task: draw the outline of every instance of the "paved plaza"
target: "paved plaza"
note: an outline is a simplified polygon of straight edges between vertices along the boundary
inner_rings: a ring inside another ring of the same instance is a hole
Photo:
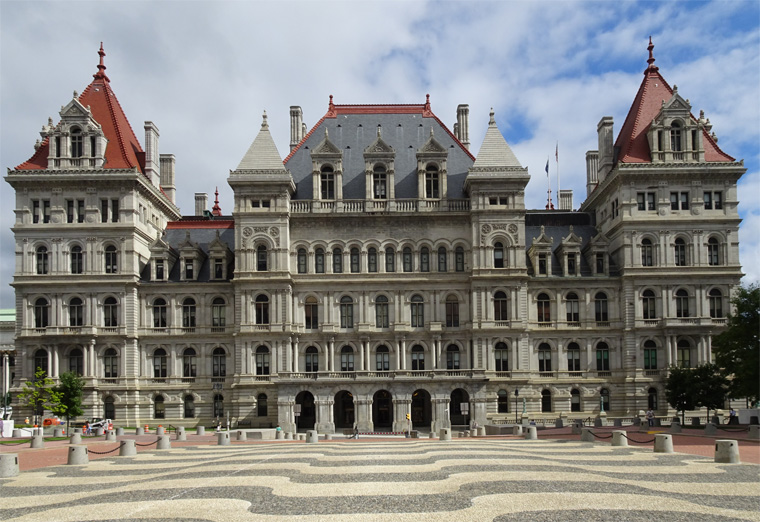
[[[289,520],[468,521],[556,521],[563,520],[614,521],[626,520],[713,521],[760,520],[760,489],[757,464],[715,464],[711,458],[681,453],[656,454],[647,448],[619,447],[568,440],[525,440],[513,438],[456,439],[452,441],[368,438],[357,440],[338,440],[307,444],[296,440],[216,446],[209,441],[160,451],[143,451],[132,457],[103,456],[84,465],[62,465],[23,471],[17,477],[0,479],[0,519],[19,521],[212,521]]]

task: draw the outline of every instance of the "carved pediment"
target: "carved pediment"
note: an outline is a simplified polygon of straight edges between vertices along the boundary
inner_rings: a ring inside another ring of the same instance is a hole
[[[367,147],[364,151],[365,155],[383,155],[381,156],[391,155],[395,154],[395,150],[382,139],[381,133],[381,129],[382,128],[378,127],[378,135],[375,141]]]
[[[316,155],[341,155],[341,150],[335,145],[330,141],[327,128],[325,128],[325,135],[323,139],[317,146],[312,149],[311,153],[312,157]]]

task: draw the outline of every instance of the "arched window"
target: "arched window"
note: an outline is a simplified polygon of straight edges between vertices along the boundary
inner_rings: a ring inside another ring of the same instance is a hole
[[[104,327],[118,327],[118,300],[114,297],[107,297],[103,303],[103,313]]]
[[[580,391],[577,389],[571,389],[571,412],[581,412],[581,400]]]
[[[723,298],[722,293],[718,288],[714,288],[709,291],[708,296],[710,315],[711,318],[720,318],[724,317],[723,312]]]
[[[677,346],[677,365],[682,368],[691,368],[691,343],[687,340],[683,339],[678,341]]]
[[[49,304],[47,298],[38,298],[35,302],[34,306],[35,322],[35,328],[46,328],[49,324]]]
[[[385,165],[378,164],[373,167],[373,178],[372,182],[373,190],[373,199],[387,199],[387,177]]]
[[[674,260],[676,266],[686,266],[686,244],[683,238],[680,237],[675,240],[674,245]]]
[[[269,297],[263,294],[258,294],[255,299],[255,319],[257,325],[266,325],[270,324],[269,311]]]
[[[437,165],[431,163],[426,166],[425,175],[425,197],[430,199],[439,198],[440,196],[440,183],[439,170]]]
[[[81,327],[83,324],[83,300],[77,297],[70,298],[68,310],[69,314],[69,323],[70,327]]]
[[[317,348],[313,346],[309,346],[305,352],[305,372],[319,372],[319,361],[318,352]]]
[[[113,274],[118,273],[118,253],[116,247],[113,245],[108,245],[105,249],[105,254],[104,258],[105,262],[105,273]]]
[[[708,260],[708,264],[712,266],[716,266],[720,264],[720,247],[718,239],[714,237],[709,237],[707,246]]]
[[[648,409],[655,411],[658,409],[658,396],[657,389],[652,387],[648,391]]]
[[[183,352],[183,378],[194,378],[197,376],[196,363],[196,352],[194,348],[188,347]]]
[[[442,246],[438,248],[438,272],[447,272],[447,251],[445,247]]]
[[[390,355],[389,351],[387,347],[381,344],[376,350],[376,371],[389,371],[390,367]]]
[[[508,301],[505,292],[501,291],[497,291],[494,295],[494,321],[508,321]]]
[[[552,399],[551,392],[545,388],[541,393],[541,409],[542,413],[547,413],[552,411]]]
[[[508,346],[503,342],[498,342],[495,346],[494,350],[495,360],[495,371],[509,371],[509,365],[508,361],[509,357]]]
[[[36,273],[39,275],[43,275],[48,274],[49,270],[49,261],[48,250],[45,246],[41,246],[36,249]]]
[[[83,351],[79,348],[75,348],[70,351],[69,356],[69,371],[74,373],[80,376],[83,375]]]
[[[509,395],[507,391],[503,389],[499,389],[497,393],[497,409],[498,413],[509,413]]]
[[[597,292],[595,296],[595,318],[597,322],[605,322],[609,321],[608,308],[608,302],[606,293],[602,292]]]
[[[300,248],[297,252],[297,270],[299,274],[303,274],[307,273],[307,254],[306,249]]]
[[[185,328],[192,328],[196,327],[196,303],[194,299],[189,297],[183,300],[182,308],[183,326]]]
[[[329,165],[323,165],[320,171],[320,194],[322,200],[335,200],[335,178],[334,169]]]
[[[316,298],[311,296],[306,299],[304,304],[305,326],[306,329],[318,329],[319,325],[318,312],[318,302]]]
[[[72,274],[83,274],[83,254],[81,246],[72,246],[70,253],[70,268]]]
[[[424,305],[423,298],[417,294],[411,297],[411,326],[414,328],[420,328],[424,327]]]
[[[425,369],[425,359],[424,350],[421,345],[414,345],[411,350],[412,368],[413,371],[421,371]]]
[[[676,316],[680,318],[690,317],[689,304],[689,296],[688,292],[684,289],[680,289],[675,292],[676,308]]]
[[[163,396],[159,395],[154,398],[154,419],[165,419],[165,407],[164,400]]]
[[[388,298],[383,295],[379,295],[375,300],[375,308],[376,324],[376,328],[389,328],[389,311]]]
[[[657,347],[656,343],[652,340],[648,340],[644,342],[644,370],[656,370],[658,366],[657,363]]]
[[[261,345],[256,348],[256,371],[257,375],[270,375],[270,355],[269,348],[263,345]]]
[[[610,409],[610,393],[608,389],[603,387],[600,391],[600,393],[601,403],[605,412],[608,412]]]
[[[117,351],[113,348],[109,348],[105,350],[103,357],[104,373],[104,378],[118,378],[118,356]]]
[[[259,245],[256,250],[256,261],[257,271],[268,271],[268,254],[267,249],[265,245]]]
[[[213,299],[212,304],[212,327],[219,328],[224,328],[226,325],[226,303],[224,299],[219,297]]]
[[[642,266],[654,266],[654,257],[653,246],[652,241],[648,238],[644,238],[641,242],[641,262]]]
[[[158,298],[154,300],[152,308],[153,316],[153,324],[154,328],[167,328],[167,305],[166,301],[162,298]]]
[[[570,342],[567,347],[568,372],[577,372],[581,371],[580,356],[580,348],[578,344],[574,342]]]
[[[422,247],[420,251],[420,272],[430,272],[430,253],[428,247]]]
[[[43,349],[37,349],[34,354],[34,361],[35,373],[40,370],[44,372],[47,377],[48,373],[48,354],[47,350]]]
[[[449,344],[446,350],[446,354],[447,370],[456,370],[460,369],[460,354],[459,347],[453,344]]]
[[[153,360],[154,378],[163,378],[167,377],[167,353],[163,348],[159,348],[154,351],[153,356]]]
[[[537,315],[539,323],[547,323],[551,322],[551,308],[549,296],[544,293],[542,293],[537,296]]]
[[[410,247],[404,247],[402,252],[403,268],[403,272],[412,272],[413,268],[412,261],[412,252]]]
[[[566,297],[566,303],[567,323],[579,323],[579,301],[578,297],[576,293],[570,292]]]
[[[195,410],[194,397],[190,394],[184,396],[183,402],[184,406],[184,418],[195,418]]]
[[[212,377],[226,377],[226,353],[224,349],[220,347],[218,347],[213,350],[212,355]]]
[[[681,125],[678,121],[671,122],[671,129],[670,133],[671,141],[671,150],[674,152],[679,152],[683,150],[682,141],[682,132]]]
[[[106,419],[110,419],[112,420],[116,418],[115,411],[115,399],[111,396],[109,396],[104,399],[103,405],[104,407],[104,414]]]
[[[604,342],[597,343],[596,352],[596,361],[597,371],[609,371],[610,367],[609,360],[609,349],[608,345]]]
[[[391,247],[387,247],[385,250],[385,271],[390,273],[395,271],[395,250]]]
[[[455,272],[464,272],[464,251],[463,247],[459,246],[455,248]]]
[[[315,249],[315,273],[325,273],[325,254],[324,249],[320,248]],[[333,262],[334,260],[334,254],[333,256]]]
[[[266,394],[260,393],[257,398],[257,417],[266,417],[268,414],[268,399]]]
[[[79,158],[83,156],[83,137],[81,129],[78,127],[72,127],[70,131],[71,158]]]
[[[333,267],[332,269],[333,273],[343,273],[343,251],[339,248],[334,248],[332,254],[332,263]]]
[[[354,306],[352,298],[348,296],[343,296],[340,301],[340,314],[341,328],[354,328],[353,317],[353,312]]]
[[[451,328],[452,327],[459,327],[459,303],[457,297],[452,294],[447,296],[445,304],[446,310],[446,326]]]
[[[653,319],[657,318],[656,307],[656,300],[655,295],[653,291],[648,289],[642,293],[642,303],[643,319]]]
[[[340,356],[341,358],[341,371],[344,372],[354,371],[354,352],[352,347],[347,345],[342,347]]]
[[[494,243],[493,258],[493,264],[494,268],[505,268],[505,256],[504,245],[500,242]]]
[[[368,272],[373,273],[378,272],[378,258],[377,249],[373,247],[368,249],[367,261],[368,265]]]
[[[215,394],[213,398],[213,416],[217,418],[224,418],[224,399],[223,395],[219,394]]]
[[[355,247],[350,249],[350,267],[351,273],[360,273],[360,252],[358,248]]]
[[[546,343],[540,343],[538,350],[538,364],[540,372],[552,372],[552,358],[551,347]]]

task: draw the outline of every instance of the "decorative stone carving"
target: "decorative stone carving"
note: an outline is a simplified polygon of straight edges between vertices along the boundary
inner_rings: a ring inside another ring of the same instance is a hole
[[[247,238],[248,237],[250,237],[253,233],[253,229],[250,227],[244,227],[242,231],[242,235]]]

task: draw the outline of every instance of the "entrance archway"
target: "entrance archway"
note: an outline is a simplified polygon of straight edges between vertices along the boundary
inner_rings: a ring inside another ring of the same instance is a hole
[[[470,417],[469,406],[469,393],[463,389],[457,388],[451,394],[451,398],[449,408],[451,425],[467,425]],[[463,409],[462,404],[467,404]]]
[[[413,428],[429,428],[431,424],[432,413],[431,398],[430,394],[425,389],[419,389],[412,393],[411,413]]]
[[[337,393],[334,400],[334,420],[336,429],[341,428],[353,428],[355,417],[355,413],[353,395],[349,392],[344,390]]]
[[[372,412],[373,418],[373,424],[375,428],[388,428],[392,427],[393,419],[392,395],[386,390],[378,390],[373,397],[373,408]]]
[[[301,391],[296,397],[296,405],[300,406],[300,415],[298,416],[296,421],[297,425],[297,429],[307,429],[305,430],[313,429],[315,425],[315,410],[314,397],[309,391]]]

